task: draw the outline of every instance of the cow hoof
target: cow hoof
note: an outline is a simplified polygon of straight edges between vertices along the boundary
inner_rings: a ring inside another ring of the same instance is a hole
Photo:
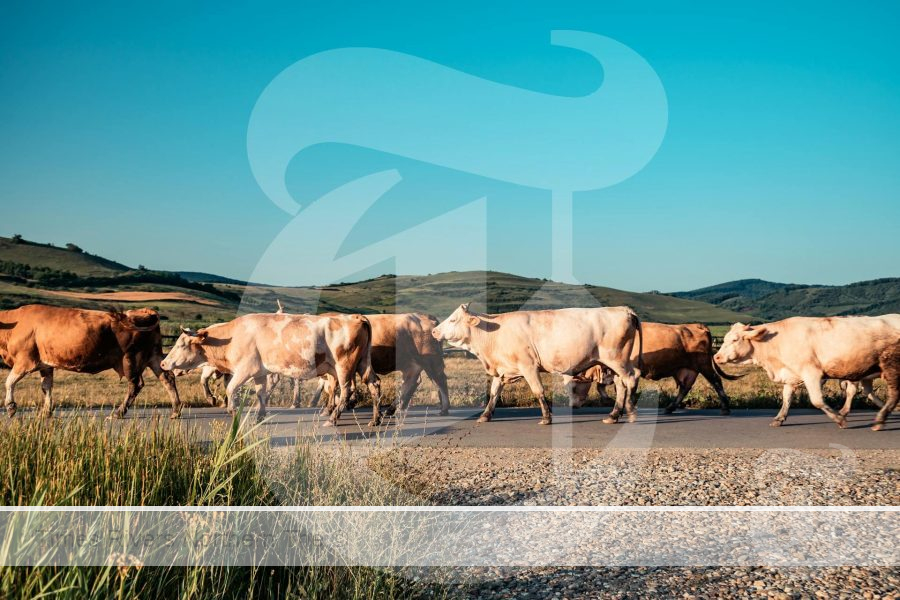
[[[484,423],[492,421],[490,416],[482,415],[477,420],[478,423]]]
[[[170,413],[169,418],[171,420],[175,420],[180,418],[181,417],[181,413],[179,410],[178,412],[174,412]]]
[[[617,416],[608,416],[602,420],[602,423],[607,424],[614,424],[618,423],[619,417]]]
[[[720,415],[725,416],[727,416],[731,414],[731,412],[730,408],[722,408],[720,411]]]
[[[324,421],[321,425],[321,427],[335,427],[336,425],[331,419]]]
[[[123,419],[124,417],[124,413],[118,410],[114,410],[107,418],[107,420],[116,420]]]
[[[543,426],[544,425],[548,425],[552,424],[552,419],[550,418],[542,418],[539,422],[538,424]]]
[[[293,403],[291,406],[292,409],[298,409],[302,408],[302,404],[298,403]]]
[[[17,406],[14,402],[10,404],[6,405],[6,410],[8,417],[13,417],[15,414],[17,410]]]
[[[322,417],[326,417],[330,416],[331,412],[330,410],[323,409],[317,414]]]
[[[664,414],[669,415],[674,413],[676,409],[676,407],[672,405],[668,406],[664,409]]]
[[[268,413],[262,412],[258,412],[256,416],[256,422],[259,423],[263,421],[266,417]]]
[[[882,431],[884,427],[884,423],[876,423],[872,425],[871,430],[874,431]]]
[[[637,415],[635,414],[629,414],[627,417],[627,422],[630,423],[635,423],[637,420]]]
[[[381,424],[380,418],[379,420],[377,420],[373,419],[368,422],[367,426],[372,428],[377,427]]]
[[[783,420],[776,419],[769,423],[771,427],[781,427],[783,423]]]
[[[844,429],[848,428],[847,427],[847,422],[845,418],[842,417],[835,421],[839,428]]]
[[[449,416],[450,413],[448,409],[443,409],[439,412],[439,416]]]

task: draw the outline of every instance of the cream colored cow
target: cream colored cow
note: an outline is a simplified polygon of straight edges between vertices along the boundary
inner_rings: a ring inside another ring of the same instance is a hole
[[[488,374],[493,376],[490,399],[478,422],[490,421],[504,383],[524,378],[540,404],[542,413],[541,425],[552,423],[551,407],[545,396],[539,373],[544,372],[573,375],[601,363],[621,378],[623,385],[617,392],[616,406],[604,422],[616,423],[624,406],[631,422],[636,418],[632,397],[640,372],[641,323],[636,314],[627,307],[599,308],[574,308],[555,310],[521,311],[493,315],[470,312],[467,304],[463,304],[433,330],[432,335],[439,341],[447,341],[450,345],[467,350],[479,358]],[[635,342],[639,351],[633,357]]]
[[[205,364],[232,376],[226,388],[229,413],[235,413],[235,391],[246,382],[252,381],[259,400],[258,419],[265,417],[268,389],[267,375],[274,374],[297,379],[309,379],[328,373],[336,378],[340,391],[340,399],[325,425],[335,425],[347,403],[351,379],[357,372],[370,387],[377,403],[379,396],[377,378],[371,368],[370,357],[371,327],[367,319],[360,315],[322,316],[275,314],[248,314],[226,323],[214,325],[197,331],[184,330],[162,363],[163,369],[192,369]]]
[[[900,319],[897,314],[875,317],[796,317],[757,326],[735,323],[724,338],[722,346],[713,358],[719,364],[754,364],[763,368],[773,382],[783,384],[782,407],[771,426],[780,426],[787,417],[793,392],[799,385],[805,385],[812,403],[842,428],[846,426],[846,417],[835,412],[823,402],[821,385],[824,379],[839,379],[853,381],[865,380],[881,372],[879,354],[900,339]]]

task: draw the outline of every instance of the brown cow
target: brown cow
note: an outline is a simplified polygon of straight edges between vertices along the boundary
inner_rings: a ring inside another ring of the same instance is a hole
[[[92,374],[112,369],[129,382],[126,397],[112,416],[123,417],[143,386],[142,372],[149,367],[165,387],[172,401],[171,418],[179,417],[182,408],[173,375],[161,369],[162,343],[158,314],[150,309],[137,309],[124,312],[88,310],[40,305],[27,305],[14,310],[0,311],[0,357],[12,369],[6,380],[6,410],[11,417],[16,411],[14,392],[15,384],[29,373],[39,370],[44,401],[42,414],[49,417],[53,412],[52,391],[54,368]]]
[[[619,376],[623,384],[617,392],[616,406],[604,422],[616,423],[624,406],[631,422],[636,419],[632,396],[640,372],[641,322],[635,313],[627,307],[599,308],[573,308],[554,310],[520,311],[494,315],[472,313],[468,309],[468,304],[463,304],[431,332],[436,339],[466,350],[478,357],[488,374],[492,376],[491,397],[478,422],[490,421],[504,383],[524,378],[540,404],[542,413],[541,425],[552,423],[551,407],[544,395],[544,388],[540,378],[541,371],[574,376],[597,364],[604,364]],[[638,341],[637,361],[632,350]]]
[[[882,430],[889,414],[896,408],[900,399],[900,341],[883,350],[879,358],[879,362],[881,369],[881,375],[887,384],[888,394],[888,398],[884,405],[878,413],[872,428],[875,432]]]
[[[821,385],[824,379],[865,380],[880,372],[879,358],[882,352],[900,339],[900,315],[887,315],[878,317],[796,317],[752,327],[738,322],[731,327],[714,359],[719,364],[755,364],[763,368],[772,381],[783,384],[782,407],[771,426],[780,426],[787,417],[793,392],[800,384],[805,385],[811,402],[842,428],[846,426],[846,417],[835,412],[823,402]]]
[[[361,315],[323,316],[276,314],[247,314],[226,323],[218,324],[197,331],[185,330],[162,362],[163,369],[192,369],[206,364],[220,372],[232,375],[226,389],[229,413],[235,414],[235,393],[245,382],[253,381],[259,402],[258,420],[265,417],[268,389],[267,376],[271,373],[304,380],[328,373],[337,379],[340,389],[340,401],[324,425],[335,425],[345,407],[349,393],[350,381],[357,372],[369,386],[378,403],[378,381],[371,369],[370,354],[371,327],[368,320]]]
[[[709,382],[719,397],[722,415],[730,414],[729,399],[723,387],[721,378],[735,380],[740,378],[723,373],[713,361],[712,335],[707,327],[701,324],[672,325],[649,322],[642,322],[643,342],[643,366],[640,377],[654,381],[672,377],[678,386],[678,394],[674,401],[664,409],[667,414],[674,412],[692,388],[699,373]],[[601,397],[605,396],[604,386],[614,383],[613,373],[599,364],[574,378],[566,377],[566,387],[574,407],[580,407],[586,398],[592,382],[596,382]]]
[[[420,375],[424,371],[438,389],[441,406],[440,415],[445,416],[449,413],[449,397],[441,344],[431,334],[438,323],[437,319],[429,315],[417,313],[396,314],[378,314],[366,315],[372,326],[372,339],[371,360],[373,369],[377,375],[385,375],[397,371],[401,372],[402,380],[400,394],[384,414],[391,415],[398,409],[405,411],[418,386]],[[313,401],[317,400],[322,392],[334,384],[324,379],[320,382]],[[371,425],[377,425],[381,419],[378,403],[374,403]]]

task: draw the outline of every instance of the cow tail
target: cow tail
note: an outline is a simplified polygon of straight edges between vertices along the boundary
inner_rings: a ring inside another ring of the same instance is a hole
[[[642,326],[641,321],[637,314],[632,310],[630,316],[631,323],[634,327],[637,333],[639,346],[638,363],[638,368],[642,373],[644,369],[643,352],[643,343]]]
[[[710,360],[713,370],[722,378],[731,381],[739,380],[747,374],[739,375],[731,375],[723,371],[710,355]]]
[[[375,379],[375,374],[372,367],[371,360],[372,331],[371,324],[365,316],[358,315],[362,322],[362,326],[366,333],[367,339],[365,350],[357,369],[359,373],[362,377],[364,382],[369,383]]]

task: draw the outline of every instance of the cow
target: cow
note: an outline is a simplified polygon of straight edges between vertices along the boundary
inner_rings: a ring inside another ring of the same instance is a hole
[[[886,382],[888,393],[888,398],[884,405],[878,413],[871,429],[875,431],[881,431],[889,415],[897,406],[900,399],[900,340],[898,342],[886,348],[879,357],[879,364],[881,368],[881,376]]]
[[[245,314],[229,322],[210,326],[196,331],[185,329],[161,364],[163,369],[193,369],[205,364],[232,376],[226,388],[228,413],[236,413],[235,393],[245,382],[253,382],[259,402],[257,421],[265,417],[268,392],[267,376],[272,373],[291,378],[308,379],[328,373],[337,379],[340,391],[340,400],[323,426],[335,426],[347,402],[351,378],[358,373],[369,386],[377,404],[379,395],[377,378],[371,370],[370,355],[371,327],[368,320],[361,315],[323,316],[276,314]]]
[[[17,409],[14,391],[17,382],[30,373],[39,371],[43,396],[42,416],[50,417],[53,411],[52,393],[54,370],[59,369],[81,373],[95,374],[111,369],[128,382],[128,388],[124,399],[110,418],[123,417],[144,385],[142,374],[149,367],[165,388],[172,402],[171,419],[180,416],[182,407],[173,375],[161,369],[162,345],[159,314],[151,309],[136,309],[123,312],[79,309],[35,304],[0,312],[0,357],[11,369],[6,381],[6,411],[12,417]]]
[[[379,314],[366,315],[372,327],[372,338],[371,361],[373,369],[377,375],[384,375],[397,371],[401,373],[402,380],[400,394],[384,414],[389,416],[398,410],[405,411],[418,386],[420,376],[423,371],[437,387],[441,405],[440,415],[445,416],[449,414],[449,396],[441,343],[432,336],[432,331],[438,323],[437,319],[429,315],[417,313]],[[333,382],[323,378],[319,384],[312,402],[317,401],[322,393],[333,386]],[[382,416],[375,402],[370,426],[379,424]]]
[[[796,317],[757,326],[735,323],[724,338],[722,346],[713,358],[717,364],[755,364],[763,368],[771,380],[783,385],[782,408],[770,425],[777,427],[781,425],[787,417],[793,392],[799,384],[806,385],[811,404],[820,409],[841,428],[846,427],[846,417],[835,412],[823,402],[822,381],[826,379],[839,379],[857,381],[868,379],[880,372],[879,355],[900,338],[900,315],[887,315],[878,317]]]
[[[724,373],[713,361],[712,336],[708,328],[701,324],[672,325],[650,322],[642,322],[643,346],[643,366],[640,377],[651,380],[660,380],[672,376],[678,387],[678,393],[674,401],[665,408],[665,413],[670,414],[675,411],[692,388],[699,373],[709,382],[719,397],[722,415],[730,415],[729,400],[722,383],[722,379],[735,380],[740,378]],[[614,383],[614,374],[608,369],[598,364],[576,377],[563,377],[572,407],[580,407],[586,398],[592,382],[596,382],[601,398],[606,396],[604,386]]]
[[[466,350],[478,358],[489,375],[493,376],[489,401],[478,421],[489,422],[502,388],[507,383],[524,378],[541,406],[541,425],[552,424],[552,411],[540,379],[540,372],[576,375],[595,365],[604,364],[621,378],[622,384],[617,392],[616,406],[604,422],[616,424],[624,406],[630,422],[636,419],[632,396],[640,372],[642,336],[640,318],[628,307],[598,308],[572,308],[552,310],[519,311],[495,315],[470,312],[468,304],[462,304],[444,321],[431,331],[435,339]],[[638,347],[635,360],[635,341]]]

